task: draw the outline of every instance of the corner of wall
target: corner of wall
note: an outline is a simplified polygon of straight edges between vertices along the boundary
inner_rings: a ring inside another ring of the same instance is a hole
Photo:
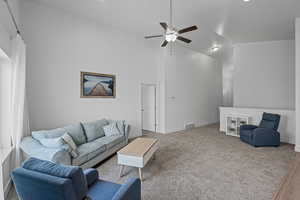
[[[300,146],[299,145],[295,145],[295,150],[296,152],[300,152]]]

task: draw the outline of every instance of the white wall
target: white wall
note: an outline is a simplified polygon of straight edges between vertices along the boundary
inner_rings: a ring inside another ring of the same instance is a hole
[[[295,61],[294,41],[274,41],[270,42],[263,42],[240,44],[235,45],[234,50],[234,65],[235,69],[234,82],[234,107],[266,108],[285,109],[295,109]]]
[[[28,0],[21,3],[22,28],[27,46],[27,83],[30,113],[30,124],[32,130],[53,128],[80,121],[96,120],[103,117],[127,120],[134,128],[132,136],[137,136],[141,134],[141,114],[140,99],[141,83],[156,83],[159,89],[158,102],[158,131],[163,133],[183,130],[185,123],[192,122],[198,126],[218,122],[218,108],[222,103],[222,67],[216,60],[197,52],[180,47],[176,48],[174,54],[170,58],[168,49],[161,49],[157,43],[146,42],[142,37],[99,24],[88,19],[54,8]],[[94,72],[116,74],[117,78],[117,99],[80,99],[80,83],[79,79],[80,71],[90,71]],[[174,95],[175,99],[169,98]],[[155,47],[150,46],[155,43]]]
[[[296,31],[295,34],[295,47],[296,54],[295,52],[296,58],[296,70],[295,74],[296,82],[296,143],[295,150],[298,152],[300,152],[300,18],[297,18],[295,24]]]
[[[285,143],[295,144],[295,130],[296,126],[295,119],[295,111],[291,110],[268,109],[250,108],[237,108],[225,107],[221,107],[220,110],[220,131],[225,132],[226,130],[226,116],[228,115],[237,114],[250,116],[250,124],[258,125],[261,121],[263,112],[274,113],[280,114],[281,117],[278,131],[280,132],[281,142],[287,142]]]
[[[234,67],[233,52],[233,48],[228,48],[223,54],[222,59],[221,57],[223,68],[222,78],[223,80],[223,106],[232,107],[233,105],[233,89],[234,85],[233,81],[234,75]]]
[[[73,15],[61,10],[49,7],[29,1],[22,1],[21,6],[22,29],[24,33],[25,42],[27,43],[27,85],[29,101],[30,115],[30,125],[32,130],[41,129],[49,129],[80,121],[94,120],[103,118],[124,119],[132,126],[131,137],[141,135],[141,130],[140,91],[141,83],[156,83],[156,78],[158,62],[158,54],[155,49],[150,48],[148,43],[141,37],[137,37],[128,33],[104,26],[83,17]],[[116,74],[116,99],[80,99],[80,71],[86,71],[112,74]]]
[[[13,24],[11,17],[9,13],[6,5],[4,1],[0,1],[0,48],[9,56],[10,56],[11,42],[11,38],[15,36],[16,34],[16,30]],[[17,22],[18,24],[19,20],[19,0],[10,0],[9,3],[14,15]]]
[[[165,73],[164,71],[165,79],[165,99],[162,101],[165,102],[165,118],[166,122],[165,133],[173,132],[183,130],[186,123],[193,123],[198,126],[219,122],[218,108],[222,103],[222,67],[220,63],[210,57],[194,51],[175,45],[172,56],[170,56],[168,49],[165,54]]]

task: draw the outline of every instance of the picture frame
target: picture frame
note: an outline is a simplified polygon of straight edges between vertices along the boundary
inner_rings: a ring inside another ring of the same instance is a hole
[[[80,74],[80,97],[83,98],[116,98],[116,75],[98,73],[92,72],[85,72],[81,71]]]

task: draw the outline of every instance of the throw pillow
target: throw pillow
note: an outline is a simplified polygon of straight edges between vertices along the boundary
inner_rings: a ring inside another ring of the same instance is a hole
[[[90,142],[96,139],[104,136],[105,134],[103,130],[103,126],[107,125],[108,124],[107,120],[103,119],[101,120],[99,120],[91,122],[82,123],[87,139],[88,142]]]
[[[59,148],[63,146],[64,144],[64,142],[61,137],[57,137],[59,138],[51,138],[47,139],[49,138],[40,139],[39,142],[46,147],[53,148]]]
[[[61,137],[64,142],[69,146],[69,151],[72,157],[74,158],[78,157],[77,145],[76,145],[71,136],[67,133],[66,133]]]
[[[80,145],[86,143],[86,137],[85,137],[83,129],[81,123],[77,123],[77,124],[67,126],[63,128],[65,131],[65,132],[69,133],[69,134],[72,138],[76,145]]]
[[[117,123],[115,122],[113,123],[112,123],[103,127],[104,133],[105,131],[105,136],[109,136],[122,135],[119,130],[117,126]]]
[[[37,140],[40,141],[42,139],[48,139],[61,137],[66,131],[65,130],[61,128],[57,128],[57,129],[48,130],[34,131],[32,133],[32,137]]]
[[[115,123],[117,124],[117,128],[118,128],[121,134],[125,135],[125,120],[112,120],[108,119],[107,121],[110,123],[108,124]]]

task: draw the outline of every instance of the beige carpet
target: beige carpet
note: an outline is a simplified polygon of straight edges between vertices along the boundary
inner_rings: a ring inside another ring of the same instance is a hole
[[[156,155],[156,159],[148,164],[143,170],[145,179],[142,185],[142,192],[143,200],[198,200],[271,200],[276,190],[285,176],[288,172],[290,162],[295,156],[294,150],[292,145],[283,144],[280,148],[255,148],[243,143],[237,138],[226,136],[218,131],[218,126],[214,125],[195,129],[190,131],[164,135],[160,134],[148,134],[148,137],[157,137],[160,141],[160,148]],[[138,177],[138,169],[127,167],[124,171],[126,175],[122,178],[119,178],[119,169],[116,156],[114,156],[99,167],[98,168],[102,179],[122,183],[129,177]]]
[[[300,153],[297,153],[296,159],[292,162],[289,172],[289,173],[284,180],[281,185],[281,186],[278,191],[274,196],[274,199],[272,200],[299,200],[300,198]]]
[[[148,134],[148,137],[157,137],[160,141],[160,148],[156,155],[156,159],[150,162],[143,171],[145,180],[142,185],[142,192],[143,200],[267,200],[271,200],[277,189],[287,173],[290,165],[290,161],[294,159],[296,154],[293,149],[292,145],[283,144],[280,148],[254,148],[241,142],[238,138],[227,136],[218,132],[218,126],[214,125],[195,129],[190,131],[164,135],[160,134]],[[124,171],[125,176],[119,179],[119,167],[115,156],[103,163],[98,167],[101,178],[107,180],[120,183],[124,183],[128,177],[138,177],[138,169],[127,167]],[[9,199],[17,199],[12,192]]]

